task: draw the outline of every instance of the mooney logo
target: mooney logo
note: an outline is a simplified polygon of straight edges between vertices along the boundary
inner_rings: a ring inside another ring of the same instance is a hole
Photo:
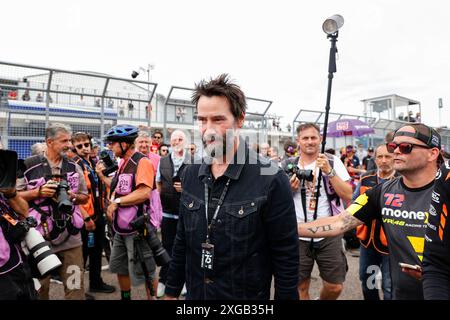
[[[388,208],[383,208],[382,211],[382,215],[387,217],[391,217],[407,219],[412,220],[425,220],[426,215],[424,212],[420,211],[416,212],[414,211],[410,211]]]

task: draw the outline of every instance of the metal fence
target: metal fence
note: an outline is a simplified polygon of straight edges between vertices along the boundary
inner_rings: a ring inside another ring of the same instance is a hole
[[[82,131],[89,132],[92,136],[100,139],[108,128],[118,123],[126,122],[149,128],[153,119],[157,120],[157,113],[162,106],[161,97],[154,98],[156,83],[114,77],[104,74],[89,72],[79,72],[4,62],[0,62],[0,132],[3,144],[9,148],[17,151],[21,157],[29,155],[31,145],[44,140],[44,131],[50,122],[58,122],[70,125],[73,131]]]
[[[358,137],[335,138],[327,137],[327,143],[334,148],[345,145],[348,143],[353,145],[360,142],[364,144],[366,148],[368,145],[374,146],[384,141],[386,134],[395,130],[409,122],[404,121],[383,119],[378,118],[358,115],[353,115],[341,113],[329,113],[329,122],[344,119],[358,119],[366,123],[376,131],[368,136]],[[292,138],[295,139],[296,129],[297,126],[302,123],[311,122],[323,127],[325,112],[319,111],[301,109],[298,113],[293,122],[293,127]],[[445,150],[450,150],[450,129],[444,128],[436,128],[441,135],[442,141],[442,145]]]
[[[197,111],[191,101],[193,89],[173,86],[167,96],[155,93],[157,83],[115,77],[101,73],[72,71],[13,63],[0,61],[0,132],[2,144],[7,148],[16,150],[22,158],[30,155],[30,148],[34,143],[44,141],[45,129],[50,123],[58,122],[69,125],[74,132],[89,132],[94,138],[101,139],[106,131],[115,124],[126,123],[136,125],[142,130],[164,129],[164,135],[167,141],[171,130],[181,129],[193,137]],[[248,108],[244,130],[255,132],[265,142],[271,129],[271,116],[267,113],[273,101],[253,98],[247,98]]]

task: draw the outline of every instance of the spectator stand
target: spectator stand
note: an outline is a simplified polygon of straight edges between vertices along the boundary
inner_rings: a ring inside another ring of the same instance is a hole
[[[145,115],[145,108],[153,98],[157,84],[144,81],[139,81],[113,77],[105,74],[90,72],[78,72],[4,62],[0,62],[0,88],[2,96],[0,100],[0,132],[4,145],[11,149],[19,150],[19,157],[29,156],[29,147],[36,142],[44,140],[45,127],[51,122],[59,122],[70,125],[73,131],[85,131],[90,133],[96,138],[101,139],[108,128],[118,123],[128,123],[138,125],[147,125],[150,121]],[[117,108],[121,100],[127,102],[132,101],[134,109],[130,117],[118,117]],[[8,95],[3,94],[14,90],[17,94],[17,99],[8,99]],[[27,92],[31,99],[25,101],[20,98]]]

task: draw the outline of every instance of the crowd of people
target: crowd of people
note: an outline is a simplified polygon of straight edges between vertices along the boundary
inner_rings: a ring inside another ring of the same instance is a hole
[[[132,125],[122,124],[110,128],[103,137],[106,146],[102,151],[99,143],[86,132],[73,132],[64,124],[53,124],[46,128],[45,142],[33,145],[32,156],[26,159],[10,183],[0,186],[0,299],[49,299],[50,273],[40,274],[33,271],[36,262],[19,246],[24,236],[14,236],[13,227],[28,221],[46,240],[61,263],[53,272],[58,274],[63,284],[66,299],[82,300],[90,298],[88,292],[111,293],[119,289],[121,300],[130,300],[132,287],[145,284],[148,299],[178,299],[182,293],[190,300],[266,300],[272,298],[284,300],[310,300],[311,273],[315,263],[319,269],[322,286],[319,299],[333,300],[339,297],[344,287],[348,268],[342,241],[344,234],[353,230],[360,244],[360,280],[364,300],[390,299],[450,299],[450,253],[448,211],[450,200],[450,164],[444,161],[439,133],[422,123],[407,123],[388,136],[382,144],[364,150],[362,145],[345,147],[338,157],[332,149],[320,153],[322,139],[319,126],[306,122],[296,128],[296,141],[285,142],[283,157],[276,147],[265,143],[250,146],[240,132],[246,116],[246,98],[241,89],[224,74],[214,79],[197,83],[193,96],[203,148],[189,143],[184,131],[173,130],[166,145],[161,131],[146,132]],[[117,284],[104,283],[101,272],[103,251],[107,257],[110,272],[117,275]],[[371,276],[380,271],[383,283],[380,288]],[[84,271],[89,265],[89,289],[84,283]]]

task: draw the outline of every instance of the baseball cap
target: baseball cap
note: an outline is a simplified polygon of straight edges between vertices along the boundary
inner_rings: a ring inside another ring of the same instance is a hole
[[[431,148],[437,148],[441,151],[441,137],[439,133],[433,128],[421,123],[417,124],[418,123],[410,123],[403,126],[396,130],[393,137],[400,136],[407,136],[415,138],[421,141]],[[410,132],[398,131],[407,126],[411,126],[415,131],[415,133]]]
[[[431,148],[437,148],[441,151],[442,145],[441,144],[441,137],[439,133],[433,128],[426,125],[422,123],[409,123],[403,126],[396,130],[394,134],[394,138],[397,136],[407,136],[415,138],[421,141]],[[415,131],[415,133],[410,132],[398,131],[402,128],[407,126],[411,126]],[[438,162],[440,164],[444,160],[441,152],[439,151]]]
[[[374,150],[374,148],[373,147],[369,147],[368,150],[368,152],[373,152]]]

